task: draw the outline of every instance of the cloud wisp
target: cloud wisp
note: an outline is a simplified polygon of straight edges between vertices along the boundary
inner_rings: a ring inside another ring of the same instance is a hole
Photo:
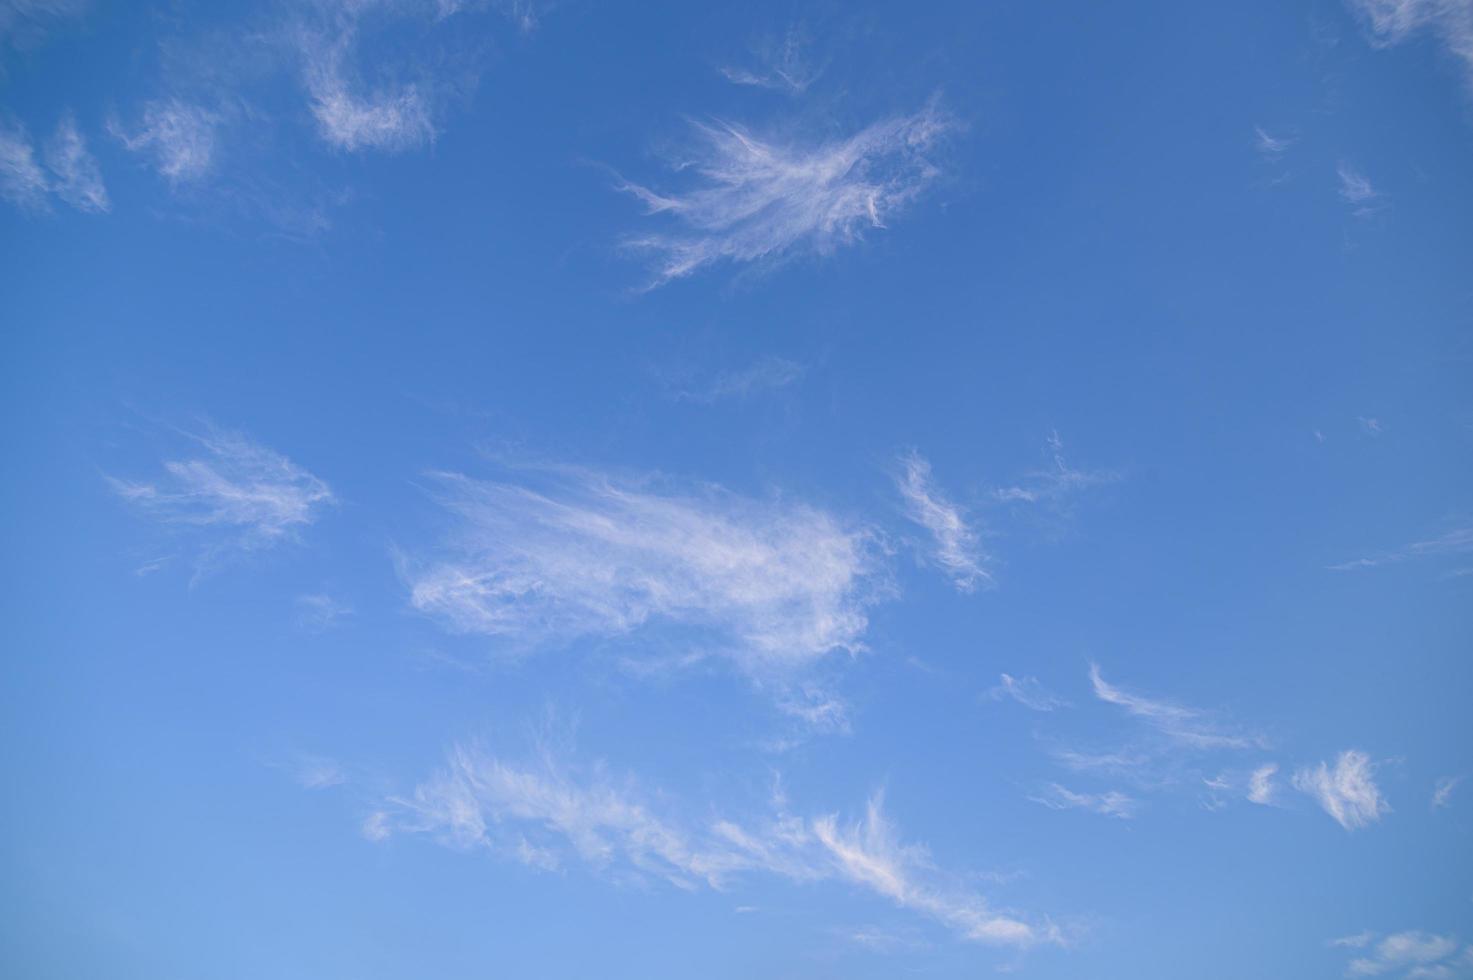
[[[1064,454],[1063,442],[1057,431],[1051,431],[1044,447],[1050,463],[1047,467],[1028,473],[1022,482],[993,491],[995,498],[1002,503],[1036,504],[1045,505],[1066,516],[1073,500],[1084,491],[1116,482],[1120,478],[1117,473],[1107,470],[1081,470],[1070,465]]]
[[[912,451],[899,460],[901,471],[897,478],[897,487],[903,500],[905,516],[929,532],[932,539],[930,554],[932,562],[949,576],[959,592],[972,592],[980,584],[991,585],[992,575],[984,566],[987,559],[981,548],[979,537],[959,508],[948,500],[933,484],[929,461]]]
[[[1374,781],[1374,766],[1367,754],[1354,750],[1340,752],[1333,768],[1322,761],[1317,767],[1300,769],[1293,776],[1293,787],[1315,799],[1324,810],[1347,831],[1359,829],[1379,820],[1389,808]]]
[[[884,228],[891,218],[903,212],[941,172],[929,157],[943,138],[957,126],[933,101],[913,114],[879,121],[844,139],[811,141],[761,135],[731,122],[693,123],[697,143],[689,158],[679,161],[677,170],[693,175],[689,187],[661,192],[627,180],[618,187],[643,202],[649,215],[669,218],[676,229],[633,236],[625,244],[655,257],[651,289],[719,263],[778,261],[802,255],[827,255],[862,239],[866,230]]]
[[[42,169],[30,137],[24,128],[0,124],[0,196],[24,210],[42,213],[50,209],[49,195],[53,194],[79,211],[99,214],[109,210],[110,202],[96,161],[89,151],[72,115],[65,113],[44,148],[46,170]]]
[[[1460,555],[1473,552],[1473,526],[1460,526],[1452,529],[1437,537],[1414,542],[1394,550],[1331,565],[1329,569],[1333,571],[1353,571],[1416,560],[1451,555]]]
[[[138,125],[130,127],[115,119],[109,122],[109,130],[130,152],[150,156],[156,171],[173,185],[199,181],[212,170],[216,153],[216,131],[221,119],[215,112],[177,98],[153,101],[145,105]]]
[[[1073,791],[1057,783],[1049,783],[1039,795],[1028,797],[1033,801],[1055,810],[1082,809],[1101,815],[1119,819],[1129,819],[1135,816],[1139,806],[1138,801],[1121,792],[1112,790],[1097,794]]]
[[[724,66],[719,69],[721,75],[734,84],[759,88],[794,96],[803,94],[822,74],[824,67],[813,63],[808,53],[809,40],[803,28],[795,25],[779,38],[767,38],[755,45],[752,52],[754,64],[748,67]]]
[[[760,392],[777,390],[794,384],[802,378],[805,372],[804,365],[782,357],[766,356],[743,368],[719,372],[703,385],[682,390],[675,394],[678,398],[702,404],[713,404],[720,401],[745,399]]]
[[[1465,0],[1346,0],[1352,10],[1360,16],[1370,31],[1372,42],[1378,46],[1393,46],[1425,32],[1434,35],[1461,64],[1465,87],[1473,95],[1473,4]]]
[[[654,805],[632,778],[614,779],[603,766],[570,766],[544,747],[529,764],[510,763],[474,745],[453,748],[447,766],[405,797],[393,797],[365,823],[364,834],[378,841],[399,833],[428,834],[453,848],[489,850],[497,856],[549,871],[579,864],[616,881],[663,881],[682,890],[725,890],[753,875],[776,876],[796,883],[841,882],[854,885],[946,926],[964,940],[1023,948],[1059,939],[1057,929],[994,909],[984,898],[937,871],[923,846],[903,843],[877,797],[870,800],[861,818],[846,824],[833,814],[804,819],[788,813],[780,798],[768,814],[742,823],[716,815],[697,822]]]
[[[1348,949],[1365,950],[1347,963],[1347,976],[1366,977],[1393,974],[1406,980],[1440,980],[1466,974],[1473,966],[1473,947],[1464,946],[1454,937],[1434,934],[1419,930],[1408,930],[1379,938],[1372,932],[1330,941],[1330,945]]]
[[[1367,217],[1381,210],[1384,206],[1381,194],[1364,174],[1352,165],[1343,161],[1336,166],[1339,183],[1338,193],[1342,200],[1352,207],[1352,213],[1357,217]]]
[[[325,482],[276,452],[233,433],[215,431],[191,437],[206,451],[202,457],[163,462],[164,477],[155,481],[134,481],[107,477],[115,493],[162,524],[213,535],[204,554],[205,563],[227,551],[257,551],[291,539],[299,530],[311,525],[336,498]]]
[[[990,689],[987,693],[992,700],[1010,699],[1034,711],[1047,712],[1070,706],[1070,702],[1049,691],[1034,677],[1015,677],[1006,673],[1002,673],[998,684]]]
[[[1263,739],[1256,736],[1224,731],[1214,723],[1206,712],[1165,700],[1152,699],[1126,691],[1105,681],[1097,664],[1091,663],[1089,673],[1093,692],[1099,700],[1115,705],[1152,726],[1172,741],[1194,749],[1244,749],[1263,745]]]
[[[674,636],[685,656],[724,655],[755,680],[792,680],[834,651],[859,652],[867,625],[866,606],[882,594],[871,533],[803,504],[743,497],[715,487],[654,487],[654,481],[633,482],[590,471],[566,468],[529,475],[531,483],[492,482],[449,473],[434,474],[435,497],[454,519],[454,529],[437,552],[400,561],[414,607],[456,632],[496,637],[509,650],[565,645],[584,638],[615,639],[638,634],[645,644]]]
[[[1430,805],[1434,808],[1445,808],[1450,805],[1453,792],[1463,780],[1462,776],[1440,777],[1436,782]]]

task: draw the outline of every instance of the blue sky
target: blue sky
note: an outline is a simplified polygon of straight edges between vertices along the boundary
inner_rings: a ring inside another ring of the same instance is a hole
[[[5,684],[1,962],[9,976],[182,978],[627,977],[1473,977],[1473,665],[1473,274],[1473,6],[1466,0],[1179,3],[676,4],[306,0],[256,5],[0,1],[0,283],[3,287]]]

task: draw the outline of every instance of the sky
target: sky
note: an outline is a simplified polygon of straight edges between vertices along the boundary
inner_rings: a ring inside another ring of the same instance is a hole
[[[710,4],[519,0],[269,0],[260,4],[0,0],[0,402],[5,806],[0,807],[0,973],[26,978],[886,978],[1473,977],[1473,2],[1400,0]]]

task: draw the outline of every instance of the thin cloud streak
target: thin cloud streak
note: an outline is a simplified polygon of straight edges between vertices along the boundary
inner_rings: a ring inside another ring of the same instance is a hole
[[[905,516],[931,533],[934,544],[931,555],[933,562],[950,577],[959,592],[973,592],[978,583],[991,584],[992,576],[983,566],[986,559],[981,549],[978,534],[969,524],[959,508],[944,497],[932,484],[930,463],[917,453],[913,452],[900,459],[901,473],[897,480],[897,486],[905,505]]]
[[[1465,0],[1346,0],[1351,9],[1360,16],[1371,32],[1372,41],[1378,46],[1393,46],[1424,32],[1434,34],[1449,52],[1461,62],[1465,87],[1473,94],[1473,4]]]
[[[88,150],[72,116],[68,114],[63,116],[46,148],[46,163],[56,178],[52,190],[67,203],[82,212],[103,213],[110,209],[110,203],[97,162]]]
[[[1049,691],[1035,678],[1029,677],[1016,678],[1006,673],[1001,673],[999,684],[988,690],[988,696],[994,700],[1009,698],[1034,711],[1046,712],[1070,706],[1070,703]]]
[[[1256,737],[1222,732],[1212,725],[1205,712],[1164,700],[1154,700],[1128,692],[1105,681],[1097,664],[1091,663],[1089,673],[1094,694],[1098,699],[1123,708],[1127,713],[1142,719],[1173,740],[1197,749],[1241,749],[1262,745],[1263,739]]]
[[[1328,814],[1347,831],[1359,829],[1379,820],[1389,809],[1373,779],[1374,766],[1367,754],[1354,750],[1347,750],[1340,753],[1333,768],[1322,762],[1316,767],[1297,770],[1293,777],[1293,787],[1315,799]]]
[[[1028,797],[1033,801],[1054,810],[1081,809],[1117,819],[1130,819],[1135,815],[1139,806],[1137,801],[1125,794],[1114,790],[1096,794],[1073,791],[1057,783],[1050,783],[1040,795]]]
[[[1452,529],[1437,537],[1411,543],[1395,550],[1376,555],[1359,558],[1329,566],[1332,571],[1353,571],[1406,562],[1411,560],[1449,555],[1458,555],[1473,552],[1473,527],[1464,526]]]
[[[932,102],[913,114],[880,121],[843,140],[805,142],[760,135],[732,122],[693,123],[697,144],[690,158],[679,162],[677,169],[694,175],[693,185],[684,190],[657,191],[633,182],[622,182],[618,188],[642,201],[649,215],[669,217],[681,230],[633,236],[625,244],[656,257],[651,289],[719,263],[748,263],[789,258],[803,254],[826,255],[861,240],[866,230],[886,227],[886,222],[903,211],[941,173],[928,155],[957,125]]]
[[[364,823],[364,836],[381,841],[396,833],[430,834],[447,845],[463,849],[487,849],[501,857],[546,870],[561,870],[574,861],[616,881],[662,880],[682,890],[725,890],[746,876],[770,875],[801,883],[840,881],[859,886],[902,908],[930,917],[969,941],[1019,947],[1059,941],[1058,929],[994,911],[980,894],[948,885],[922,846],[902,843],[878,796],[870,800],[861,819],[845,824],[834,814],[805,819],[789,814],[780,796],[767,816],[740,823],[717,815],[699,823],[658,811],[632,779],[614,779],[600,766],[587,771],[566,764],[544,746],[531,764],[510,764],[477,746],[454,747],[447,766],[407,796],[392,798]]]
[[[115,119],[109,122],[109,131],[131,152],[151,156],[155,170],[172,184],[181,184],[200,180],[212,170],[216,154],[216,130],[220,122],[219,115],[200,106],[176,98],[146,103],[139,124],[130,128]]]

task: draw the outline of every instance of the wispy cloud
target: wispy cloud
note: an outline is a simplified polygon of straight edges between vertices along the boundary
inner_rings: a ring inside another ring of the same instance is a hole
[[[1366,953],[1350,960],[1346,974],[1353,977],[1395,974],[1408,980],[1438,980],[1464,974],[1473,964],[1473,947],[1463,947],[1455,937],[1432,934],[1417,929],[1384,936],[1378,942],[1373,932],[1331,941],[1331,945],[1351,949],[1367,949]]]
[[[928,157],[941,139],[957,127],[933,100],[916,113],[878,122],[845,139],[810,141],[760,135],[731,122],[693,123],[697,144],[689,158],[678,162],[677,170],[693,176],[685,190],[657,191],[629,181],[619,187],[644,203],[649,214],[668,217],[680,230],[635,236],[626,244],[656,256],[652,286],[658,286],[720,262],[747,263],[788,258],[804,253],[824,255],[860,240],[866,229],[883,228],[887,220],[903,211],[940,172]]]
[[[1339,197],[1353,207],[1352,213],[1357,217],[1367,217],[1381,210],[1384,206],[1381,194],[1364,174],[1352,165],[1343,161],[1337,165],[1337,174],[1339,181]]]
[[[298,623],[304,628],[314,632],[321,632],[332,628],[345,618],[353,615],[354,609],[350,606],[325,593],[303,594],[297,598],[298,616]]]
[[[348,775],[338,763],[331,759],[319,756],[303,756],[296,763],[294,775],[299,785],[309,790],[324,789],[345,784],[348,780]]]
[[[1346,830],[1355,830],[1376,821],[1389,809],[1373,780],[1374,765],[1366,754],[1355,750],[1347,750],[1340,753],[1333,768],[1322,762],[1316,767],[1297,770],[1292,779],[1295,788],[1313,797],[1328,814]]]
[[[214,431],[191,437],[206,453],[198,458],[163,462],[164,477],[153,482],[107,478],[116,493],[163,524],[218,533],[204,552],[206,561],[224,550],[259,550],[289,539],[296,531],[313,523],[334,498],[326,483],[281,455],[236,433]]]
[[[1465,85],[1473,92],[1473,5],[1466,0],[1347,0],[1351,9],[1361,16],[1371,33],[1372,41],[1379,46],[1394,45],[1424,31],[1435,35],[1449,52],[1461,62]]]
[[[1240,749],[1261,745],[1264,741],[1259,737],[1222,731],[1210,718],[1206,712],[1164,700],[1155,700],[1126,691],[1105,681],[1097,664],[1092,663],[1088,671],[1095,696],[1102,701],[1119,706],[1130,714],[1143,720],[1174,741],[1196,749]]]
[[[724,66],[719,69],[720,73],[734,84],[757,87],[793,95],[802,95],[823,72],[823,65],[814,65],[809,54],[810,40],[802,26],[796,24],[778,38],[766,38],[753,45],[753,63],[746,67]]]
[[[302,29],[296,36],[303,67],[303,78],[312,112],[324,141],[337,148],[349,151],[372,149],[392,152],[409,149],[433,140],[435,134],[430,99],[425,82],[384,83],[370,88],[349,77],[357,29],[351,7],[344,6],[332,33]]]
[[[632,778],[615,779],[605,768],[569,765],[544,747],[531,764],[512,764],[471,745],[454,748],[447,767],[406,797],[392,799],[364,825],[365,836],[381,840],[396,832],[427,833],[457,848],[481,848],[537,868],[558,869],[574,861],[616,880],[663,880],[681,889],[727,889],[739,878],[763,873],[799,882],[846,881],[944,924],[965,940],[1022,947],[1057,939],[1057,930],[993,910],[981,895],[947,883],[922,846],[903,843],[885,814],[879,796],[870,801],[861,820],[844,825],[835,814],[806,819],[790,815],[779,798],[769,814],[741,823],[717,815],[697,822],[651,803]]]
[[[959,591],[970,592],[980,583],[991,584],[992,576],[983,566],[986,560],[977,534],[958,507],[950,502],[933,486],[930,463],[914,451],[899,459],[901,471],[896,483],[904,502],[906,516],[930,532],[933,542],[931,558],[951,579]]]
[[[1254,145],[1257,152],[1265,159],[1275,163],[1295,142],[1295,137],[1287,134],[1274,135],[1260,126],[1254,126],[1255,136]]]
[[[80,15],[86,6],[86,0],[0,0],[0,44],[20,48],[24,48],[38,43],[48,31],[62,21],[75,18]]]
[[[796,383],[805,373],[803,365],[782,357],[766,356],[743,368],[719,372],[706,383],[679,391],[677,396],[686,400],[707,404],[729,399],[744,399],[759,392],[780,389]]]
[[[1271,805],[1274,801],[1276,794],[1276,786],[1273,780],[1279,769],[1278,764],[1268,763],[1254,770],[1250,776],[1247,798],[1251,802],[1262,805]]]
[[[46,148],[46,163],[56,178],[51,189],[66,202],[79,210],[96,213],[107,212],[110,207],[109,199],[96,161],[89,151],[73,117],[67,113],[61,119]]]
[[[1405,562],[1417,559],[1466,554],[1473,551],[1473,525],[1454,528],[1435,538],[1414,542],[1394,550],[1356,559],[1329,566],[1331,571],[1351,571]]]
[[[1050,783],[1040,795],[1028,797],[1034,801],[1055,810],[1083,809],[1102,815],[1120,819],[1131,819],[1135,814],[1139,805],[1137,801],[1123,793],[1113,790],[1098,794],[1073,791],[1057,783]]]
[[[989,689],[988,696],[995,700],[1009,698],[1033,710],[1045,712],[1069,706],[1069,702],[1061,698],[1045,688],[1036,678],[1028,677],[1016,678],[1006,673],[1001,673],[999,684]]]
[[[661,626],[678,632],[682,650],[728,656],[753,678],[787,676],[836,650],[858,651],[867,625],[865,606],[879,595],[871,533],[814,508],[780,500],[753,500],[713,487],[653,489],[654,481],[633,483],[590,471],[565,468],[525,474],[536,486],[478,480],[455,474],[435,474],[436,499],[456,518],[456,527],[438,553],[403,562],[413,606],[456,631],[491,636],[523,648],[566,643],[585,637],[617,638],[640,632],[648,645]]]
[[[110,121],[109,130],[129,151],[150,156],[157,171],[172,183],[179,184],[200,180],[212,170],[216,153],[216,131],[221,118],[217,113],[177,98],[150,102],[144,106],[139,124],[129,127],[115,119]]]
[[[19,207],[29,210],[45,210],[48,184],[45,174],[37,162],[32,142],[24,129],[18,126],[9,126],[0,121],[0,195]]]
[[[1443,808],[1449,806],[1453,792],[1463,780],[1463,776],[1440,777],[1436,782],[1430,804],[1435,808]]]
[[[1067,510],[1070,500],[1080,493],[1088,489],[1116,482],[1120,475],[1110,470],[1081,470],[1070,465],[1065,456],[1063,443],[1057,431],[1051,431],[1046,441],[1045,450],[1049,460],[1048,467],[1028,473],[1023,481],[1014,485],[997,489],[994,494],[998,500],[1007,503],[1046,504],[1058,510]]]

